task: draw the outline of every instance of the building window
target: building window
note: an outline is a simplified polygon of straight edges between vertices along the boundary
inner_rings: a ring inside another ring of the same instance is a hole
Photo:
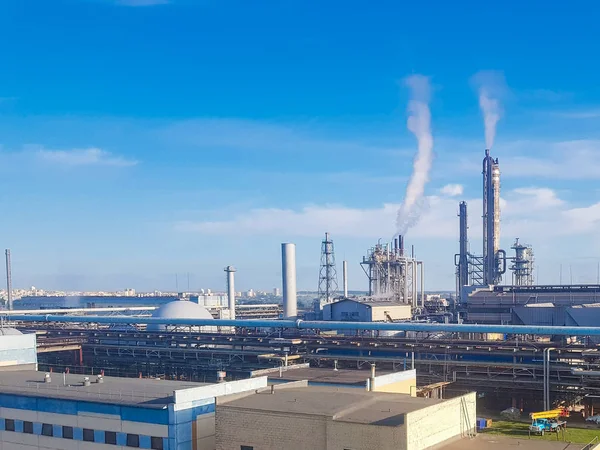
[[[85,429],[84,427],[83,432],[83,441],[94,442],[94,430],[90,429]]]
[[[154,450],[163,450],[163,438],[161,437],[151,437],[151,449]]]
[[[15,421],[12,419],[5,419],[5,430],[8,431],[15,431]]]
[[[108,431],[106,431],[105,434],[105,443],[108,444],[116,445],[117,443],[117,437],[116,432]]]
[[[23,432],[29,434],[33,434],[33,423],[29,421],[24,421],[23,424]]]
[[[126,446],[130,447],[134,447],[139,448],[139,435],[135,434],[127,434],[126,442]]]
[[[240,450],[254,450],[254,447],[253,446],[241,445]]]
[[[42,425],[42,429],[41,434],[44,436],[53,436],[53,427],[51,424],[47,424],[45,423],[43,424]]]
[[[63,426],[62,429],[62,437],[65,439],[73,439],[73,427],[69,426]]]

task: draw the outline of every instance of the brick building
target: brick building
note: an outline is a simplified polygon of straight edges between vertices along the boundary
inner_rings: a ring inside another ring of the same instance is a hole
[[[218,398],[216,412],[216,450],[371,450],[421,450],[441,445],[474,433],[476,410],[474,393],[447,400],[416,398],[406,394],[382,393],[350,388],[308,386],[308,382],[295,382],[269,387],[250,395],[246,394]]]

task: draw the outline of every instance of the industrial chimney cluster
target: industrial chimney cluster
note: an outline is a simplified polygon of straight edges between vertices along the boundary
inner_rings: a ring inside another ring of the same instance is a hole
[[[500,168],[498,159],[491,156],[486,148],[482,166],[483,182],[483,229],[482,256],[476,255],[470,252],[468,240],[468,230],[467,203],[463,201],[459,203],[459,252],[455,257],[457,288],[457,296],[462,302],[466,294],[465,288],[491,286],[500,284],[507,269],[507,261],[511,261],[512,285],[523,286],[534,284],[533,272],[534,254],[531,246],[520,244],[518,237],[511,248],[515,251],[515,256],[507,257],[505,250],[500,249],[500,224],[501,220],[500,201]]]

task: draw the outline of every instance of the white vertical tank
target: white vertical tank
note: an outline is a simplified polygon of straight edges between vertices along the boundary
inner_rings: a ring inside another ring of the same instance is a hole
[[[295,244],[291,243],[282,243],[282,283],[283,305],[283,314],[284,318],[295,318],[297,315],[297,301],[296,278],[296,267]]]

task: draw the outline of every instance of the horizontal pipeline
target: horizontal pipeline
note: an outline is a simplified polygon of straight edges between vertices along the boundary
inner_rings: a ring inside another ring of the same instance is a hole
[[[122,316],[73,316],[51,315],[11,315],[10,320],[29,322],[62,322],[112,324],[144,324],[186,326],[240,327],[255,328],[289,328],[323,330],[356,330],[433,332],[491,333],[576,336],[600,336],[600,327],[544,326],[458,324],[442,324],[399,322],[395,323],[316,321],[290,320],[259,320],[255,319],[237,320],[173,318],[140,317]]]

